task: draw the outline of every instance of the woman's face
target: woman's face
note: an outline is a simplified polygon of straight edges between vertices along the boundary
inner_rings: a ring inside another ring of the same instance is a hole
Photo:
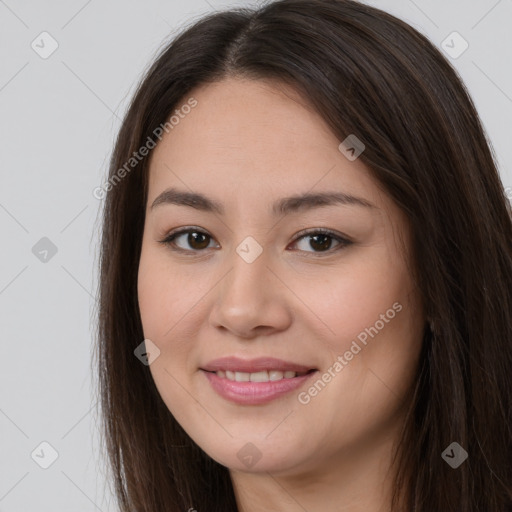
[[[212,458],[233,470],[289,472],[325,467],[392,442],[402,419],[405,393],[414,381],[424,323],[421,306],[406,263],[409,234],[404,215],[378,186],[361,160],[339,149],[340,143],[320,117],[289,88],[264,81],[230,79],[193,90],[197,105],[164,136],[151,155],[147,209],[138,278],[138,296],[144,334],[161,351],[149,367],[162,400],[187,433]],[[338,199],[306,199],[315,194],[338,194]],[[164,243],[171,232],[189,230]],[[197,194],[203,198],[185,197],[181,194]]]

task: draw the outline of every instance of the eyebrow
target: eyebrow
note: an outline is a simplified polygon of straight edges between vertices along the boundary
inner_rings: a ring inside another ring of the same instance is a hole
[[[271,208],[274,215],[285,215],[294,212],[303,211],[324,206],[339,205],[354,205],[369,208],[377,208],[373,204],[364,199],[342,192],[321,192],[317,193],[305,193],[283,198],[276,201]],[[199,193],[183,191],[173,188],[169,188],[160,194],[153,202],[151,206],[151,210],[160,205],[167,204],[171,204],[190,207],[202,211],[216,213],[223,216],[225,211],[222,204]]]

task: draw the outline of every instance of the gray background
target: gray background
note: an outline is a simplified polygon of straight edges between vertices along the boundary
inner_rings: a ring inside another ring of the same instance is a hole
[[[99,213],[102,203],[91,192],[104,181],[110,152],[122,117],[140,76],[160,48],[176,31],[204,13],[233,5],[257,5],[249,2],[222,3],[214,0],[166,1],[62,1],[36,2],[0,0],[0,174],[0,226],[2,237],[0,276],[0,325],[5,357],[0,359],[0,512],[115,511],[115,501],[105,481],[105,463],[99,450],[95,390],[91,366],[98,253]],[[469,48],[456,59],[448,57],[461,74],[475,102],[496,153],[504,185],[512,187],[512,71],[511,0],[451,1],[375,0],[370,3],[400,17],[430,38],[438,47],[455,30],[469,43]],[[46,30],[58,44],[56,52],[44,59],[31,46],[33,42],[39,52],[51,50],[51,39],[39,35]],[[40,466],[52,463],[52,449],[41,442],[49,443],[59,456],[46,470]],[[460,42],[448,40],[454,51],[461,49]]]

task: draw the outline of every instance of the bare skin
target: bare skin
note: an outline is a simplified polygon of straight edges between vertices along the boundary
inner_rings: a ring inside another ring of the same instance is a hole
[[[338,148],[340,143],[321,118],[291,88],[271,82],[230,79],[197,88],[191,94],[199,103],[155,148],[151,156],[147,210],[138,279],[139,304],[145,336],[160,348],[160,355],[149,368],[165,404],[193,440],[212,458],[229,468],[240,510],[244,512],[297,511],[390,512],[391,454],[403,421],[404,395],[414,381],[425,318],[408,267],[409,232],[405,216],[378,185],[360,158],[350,162]],[[212,360],[226,355],[247,359],[268,356],[302,364],[318,371],[303,387],[261,405],[237,404],[217,394],[200,368]],[[271,206],[282,197],[316,192],[344,192],[371,204],[333,204],[274,214]],[[169,187],[202,194],[224,206],[223,214],[165,202],[150,208],[155,199]],[[263,252],[249,264],[236,250],[247,237],[252,237]],[[204,234],[202,239],[182,234],[167,244],[159,243],[179,227]],[[249,442],[258,461],[251,466],[238,453]],[[313,239],[319,227],[333,231],[333,237]],[[326,374],[324,385],[310,392],[311,387]],[[337,241],[336,235],[350,242]]]

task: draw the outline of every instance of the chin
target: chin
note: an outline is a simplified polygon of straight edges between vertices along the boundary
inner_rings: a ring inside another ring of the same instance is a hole
[[[303,446],[294,445],[284,446],[281,439],[278,443],[277,447],[274,439],[273,443],[268,440],[240,441],[235,439],[230,441],[230,445],[219,451],[218,441],[212,441],[211,446],[207,446],[203,443],[196,443],[215,461],[233,471],[248,473],[275,473],[288,472],[301,466],[307,464],[307,454],[302,452]],[[245,435],[245,440],[249,437]]]

